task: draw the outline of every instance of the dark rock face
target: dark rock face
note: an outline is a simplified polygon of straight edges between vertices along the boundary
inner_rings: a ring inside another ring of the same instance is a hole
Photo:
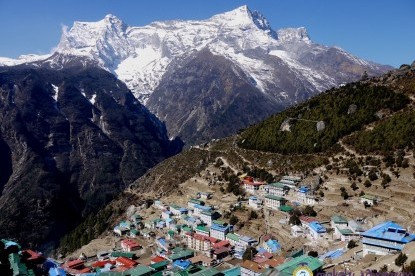
[[[173,66],[163,78],[160,84],[151,95],[147,104],[150,110],[158,116],[168,127],[171,136],[179,136],[184,141],[189,144],[204,142],[214,138],[221,138],[235,133],[240,129],[257,122],[282,109],[281,105],[273,98],[264,94],[255,87],[241,69],[222,56],[213,55],[208,49],[197,53],[185,61]]]
[[[165,127],[159,120],[137,101],[123,83],[119,81],[111,74],[101,69],[76,67],[59,71],[24,67],[0,68],[0,211],[0,236],[17,238],[23,242],[30,241],[39,245],[50,246],[43,243],[47,240],[54,242],[66,232],[80,222],[85,215],[101,207],[150,168],[167,157],[179,152],[181,147],[180,141],[169,141]]]

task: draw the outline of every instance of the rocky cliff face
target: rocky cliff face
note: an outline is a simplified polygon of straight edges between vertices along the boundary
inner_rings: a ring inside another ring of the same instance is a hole
[[[223,137],[236,132],[240,129],[264,119],[268,116],[284,108],[275,99],[263,93],[256,88],[249,76],[244,73],[242,69],[231,63],[224,57],[212,54],[209,50],[205,49],[188,58],[184,63],[172,68],[164,77],[147,102],[147,106],[163,121],[169,126],[169,136],[179,136],[189,144],[208,141],[213,138]]]
[[[128,185],[157,163],[180,150],[180,143],[169,140],[164,125],[134,98],[126,86],[109,73],[101,69],[93,68],[86,69],[79,67],[58,71],[46,69],[37,69],[21,66],[17,67],[0,68],[0,165],[1,169],[0,184],[0,236],[17,238],[23,241],[30,241],[46,246],[45,240],[54,242],[64,233],[81,221],[83,216],[98,209],[108,202]]]

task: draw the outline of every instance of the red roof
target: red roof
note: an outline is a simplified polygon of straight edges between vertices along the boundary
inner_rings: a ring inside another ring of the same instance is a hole
[[[318,220],[312,217],[302,216],[300,216],[299,219],[304,222],[306,223],[310,223]]]
[[[230,244],[229,240],[225,240],[221,241],[217,243],[216,242],[213,246],[213,248],[217,249],[215,248],[226,247],[230,245]]]
[[[43,258],[42,254],[29,249],[22,252],[23,257],[24,256],[27,256],[26,260],[30,261],[32,260],[36,260],[42,258]]]
[[[105,261],[98,261],[92,264],[91,266],[94,268],[99,267],[103,267],[107,264],[109,263],[113,265],[115,265],[115,261],[107,260],[103,260]]]
[[[264,185],[266,184],[263,182],[257,182],[243,181],[243,184],[255,186],[259,186]]]
[[[250,176],[245,176],[244,178],[244,182],[254,182],[254,178]]]
[[[137,241],[129,239],[125,240],[122,240],[121,243],[123,245],[130,248],[139,247],[140,247],[140,245]]]
[[[228,251],[232,250],[226,247],[222,247],[217,249],[212,253],[216,254],[220,254],[226,252],[230,252]]]
[[[130,268],[138,264],[137,262],[128,258],[124,257],[119,257],[116,259],[116,263],[119,264],[123,265]]]
[[[76,260],[70,261],[64,264],[65,267],[73,269],[77,267],[83,266],[84,265],[84,261],[77,259]]]
[[[166,259],[160,256],[156,256],[156,257],[151,258],[151,262],[154,263],[158,263],[163,261],[166,260]]]
[[[193,234],[193,238],[194,238],[201,241],[208,241],[212,243],[215,243],[219,241],[219,240],[213,237],[207,236],[208,235],[198,234]]]
[[[87,267],[84,268],[78,271],[81,273],[87,273],[91,272],[91,269]]]
[[[121,266],[119,266],[111,270],[113,272],[122,272],[130,269],[132,267]]]

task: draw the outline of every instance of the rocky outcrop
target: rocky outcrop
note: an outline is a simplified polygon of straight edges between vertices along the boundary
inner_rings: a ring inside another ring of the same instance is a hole
[[[0,236],[4,237],[17,238],[23,242],[30,241],[46,247],[45,241],[54,242],[81,221],[83,217],[101,207],[150,168],[167,157],[179,151],[181,144],[177,141],[169,141],[164,125],[133,97],[125,85],[108,72],[95,68],[83,69],[79,67],[58,71],[47,69],[35,69],[23,66],[17,67],[0,68],[0,164],[1,168],[0,185]]]

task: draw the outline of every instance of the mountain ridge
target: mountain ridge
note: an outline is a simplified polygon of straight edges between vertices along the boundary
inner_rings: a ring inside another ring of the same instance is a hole
[[[296,28],[285,28],[275,31],[265,17],[257,11],[252,11],[245,5],[230,11],[215,15],[205,20],[181,20],[157,21],[141,27],[129,26],[116,16],[108,15],[98,22],[75,22],[71,28],[63,30],[61,41],[48,58],[41,56],[36,62],[36,57],[30,55],[28,61],[32,66],[60,69],[76,66],[98,66],[116,75],[150,111],[163,117],[175,117],[174,112],[165,110],[158,114],[164,107],[173,104],[171,95],[164,100],[155,92],[169,86],[169,78],[176,70],[201,63],[194,57],[208,50],[211,54],[224,58],[229,68],[236,68],[244,74],[234,74],[232,83],[249,80],[256,96],[259,91],[263,95],[260,104],[277,107],[275,113],[285,107],[299,103],[323,91],[341,84],[357,80],[366,72],[371,76],[383,73],[392,68],[363,60],[337,47],[327,47],[312,41],[304,27]],[[189,145],[227,136],[233,133],[231,128],[226,132],[205,127],[196,130],[198,137],[189,137],[188,131],[178,133],[176,129],[185,129],[184,121],[165,120],[170,137],[178,134]],[[255,123],[269,115],[269,108],[256,110],[247,108],[242,104],[238,109],[244,109],[249,117],[257,118],[256,121],[239,119],[236,124],[242,127]],[[212,113],[199,113],[198,121],[212,121],[216,117],[230,109],[229,106],[223,105]],[[183,92],[193,90],[183,78],[180,85],[174,88]],[[199,86],[199,92],[208,91],[212,82],[206,81]],[[191,109],[184,109],[180,111],[184,117],[193,117]],[[190,100],[184,104],[193,106],[198,104]],[[228,118],[234,118],[239,114],[233,113]],[[233,91],[233,97],[237,97],[238,91]],[[223,96],[217,92],[218,100]],[[4,63],[13,64],[9,59]],[[210,132],[208,136],[202,134]],[[226,124],[233,123],[227,120]]]

